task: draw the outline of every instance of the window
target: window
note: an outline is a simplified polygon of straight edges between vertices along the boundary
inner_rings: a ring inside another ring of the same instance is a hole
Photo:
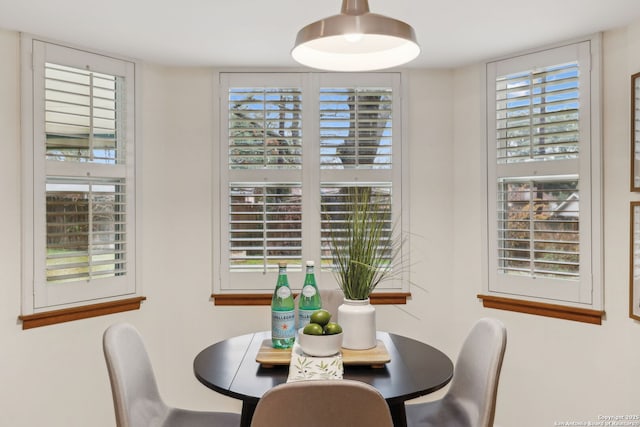
[[[321,73],[220,73],[220,194],[213,197],[221,202],[217,213],[219,235],[214,238],[216,264],[214,292],[229,292],[271,290],[275,284],[279,261],[287,261],[290,284],[295,288],[302,283],[304,260],[313,260],[322,267],[316,272],[328,287],[332,280],[328,223],[340,221],[354,187],[364,188],[388,216],[389,230],[401,229],[402,195],[401,163],[403,154],[401,142],[400,73],[339,74]],[[383,283],[378,289],[404,290],[400,276],[397,280]]]
[[[487,146],[488,294],[570,306],[601,309],[600,245],[601,223],[601,195],[599,107],[599,40],[593,39],[494,62],[487,64],[487,116],[488,142]]]
[[[26,37],[23,41],[23,56],[30,65],[24,79],[25,124],[31,124],[31,133],[25,125],[23,140],[25,197],[24,258],[24,284],[23,317],[37,313],[127,298],[136,295],[135,266],[135,114],[134,63],[94,54]]]

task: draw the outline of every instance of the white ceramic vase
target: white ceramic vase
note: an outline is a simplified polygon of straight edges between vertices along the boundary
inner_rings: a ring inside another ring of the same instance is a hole
[[[376,324],[375,307],[371,305],[369,299],[363,300],[353,300],[345,298],[342,305],[338,306],[338,322],[341,326],[343,330],[343,340],[342,347],[347,349],[358,350],[364,350],[373,348],[377,345],[376,334]]]

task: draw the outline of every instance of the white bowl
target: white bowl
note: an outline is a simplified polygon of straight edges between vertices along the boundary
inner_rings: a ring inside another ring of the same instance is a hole
[[[298,335],[298,342],[302,349],[302,351],[308,355],[320,357],[325,356],[330,356],[338,353],[342,345],[343,337],[343,333],[328,335],[310,335],[304,334],[302,329],[300,329]]]

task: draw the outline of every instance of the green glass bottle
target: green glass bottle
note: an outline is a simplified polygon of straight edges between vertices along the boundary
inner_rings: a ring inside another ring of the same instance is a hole
[[[276,287],[273,294],[271,306],[272,316],[272,344],[274,348],[291,348],[295,340],[295,323],[294,300],[288,281],[286,270],[286,263],[281,262],[279,265],[279,272]]]
[[[306,261],[306,273],[303,286],[298,303],[298,328],[303,328],[309,323],[311,314],[316,311],[322,308],[322,303],[320,294],[317,285],[314,272],[314,261]]]

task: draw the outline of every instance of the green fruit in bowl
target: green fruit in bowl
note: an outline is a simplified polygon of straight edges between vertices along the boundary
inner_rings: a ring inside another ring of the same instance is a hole
[[[332,335],[341,333],[343,331],[341,326],[339,324],[332,322],[328,322],[324,327],[324,334],[328,335]]]
[[[310,318],[310,322],[318,324],[324,327],[324,326],[328,324],[331,318],[331,313],[326,310],[322,309],[320,309],[311,314]]]
[[[304,334],[311,335],[323,335],[324,331],[323,326],[319,324],[315,323],[309,323],[304,327],[303,332]]]

